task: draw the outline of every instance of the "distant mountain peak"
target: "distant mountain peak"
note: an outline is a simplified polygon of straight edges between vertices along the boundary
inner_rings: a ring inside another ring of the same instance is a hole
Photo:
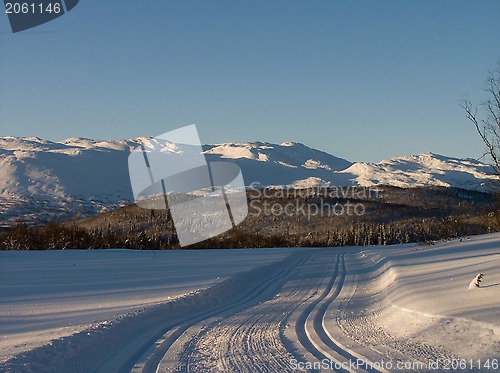
[[[67,213],[83,210],[90,213],[111,207],[132,202],[132,197],[128,169],[128,155],[138,144],[157,141],[150,136],[126,140],[98,140],[79,137],[54,142],[35,137],[0,137],[0,209],[3,213],[0,218],[5,220],[14,217],[23,211],[27,214],[44,215]],[[390,158],[377,163],[358,162],[354,164],[346,160],[312,148],[300,143],[288,141],[278,144],[256,141],[202,145],[207,161],[213,162],[230,160],[240,166],[246,185],[256,183],[262,186],[288,185],[297,187],[357,185],[361,186],[390,185],[406,188],[410,187],[443,186],[482,191],[496,189],[499,182],[493,167],[473,159],[459,159],[433,153],[427,153]],[[175,150],[175,144],[165,144],[165,151]]]

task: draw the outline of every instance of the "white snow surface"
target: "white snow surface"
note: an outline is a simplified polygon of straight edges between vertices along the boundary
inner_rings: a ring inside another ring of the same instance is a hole
[[[96,323],[112,319],[119,315],[128,313],[208,287],[231,275],[282,259],[295,249],[266,250],[262,249],[246,250],[154,251],[145,252],[121,249],[108,250],[26,251],[0,252],[0,360],[19,352],[45,344],[53,339],[76,333]]]
[[[499,177],[494,175],[492,167],[473,159],[461,159],[448,157],[432,153],[398,157],[375,163],[356,163],[341,173],[356,175],[354,179],[358,185],[364,186],[385,185],[390,185],[404,188],[411,187],[434,186],[453,187],[472,190],[487,191],[492,190]]]
[[[325,359],[336,364],[347,364],[351,361],[364,361],[355,372],[420,371],[445,371],[444,366],[453,359],[461,359],[469,365],[457,371],[500,371],[492,365],[500,354],[500,235],[496,233],[427,245],[410,245],[335,248],[155,252],[105,251],[73,252],[27,252],[1,253],[2,366],[0,370],[9,372],[80,371],[186,372],[243,371],[292,372],[294,362],[319,363]],[[481,287],[469,290],[468,283],[478,273],[485,274]],[[34,347],[52,338],[77,332],[88,325],[87,330]],[[412,369],[395,369],[398,362],[414,364]],[[479,359],[483,365],[489,360],[490,369],[478,368]],[[429,363],[440,364],[441,369],[431,369]],[[392,368],[379,365],[383,362],[393,364]],[[190,292],[173,300],[167,298]]]

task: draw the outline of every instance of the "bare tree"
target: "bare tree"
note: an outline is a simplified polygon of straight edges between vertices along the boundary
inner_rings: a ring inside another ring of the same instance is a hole
[[[467,99],[462,101],[461,106],[466,111],[466,116],[474,125],[478,133],[486,146],[487,152],[483,155],[490,155],[497,172],[500,177],[500,60],[499,60],[495,71],[489,73],[483,89],[488,95],[487,99],[479,105],[482,117],[478,116],[478,107],[474,105]]]

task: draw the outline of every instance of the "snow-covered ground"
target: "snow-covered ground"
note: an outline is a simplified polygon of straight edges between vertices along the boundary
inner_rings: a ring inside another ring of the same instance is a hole
[[[150,306],[169,299],[178,297],[210,286],[224,278],[286,257],[294,249],[262,250],[169,251],[94,250],[10,252],[0,251],[0,361],[20,352],[45,344],[52,339],[73,334],[100,322]]]
[[[1,253],[1,320],[3,371],[73,371],[195,372],[316,371],[474,371],[499,372],[500,341],[500,233],[439,243],[431,246],[411,245],[313,249],[286,249],[164,252],[160,253],[119,251]],[[468,290],[469,281],[480,272],[485,276],[481,287]],[[38,348],[33,347],[61,335],[67,335]]]

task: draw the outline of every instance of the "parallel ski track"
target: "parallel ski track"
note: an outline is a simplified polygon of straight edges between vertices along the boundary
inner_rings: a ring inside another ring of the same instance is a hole
[[[301,305],[305,306],[298,317],[294,327],[297,338],[305,351],[321,361],[325,359],[334,363],[347,365],[351,361],[358,361],[359,356],[354,355],[335,340],[326,328],[324,321],[328,311],[341,292],[346,278],[346,265],[343,253],[338,253],[334,261],[335,268],[326,286],[319,296],[309,296],[311,289],[305,289],[299,285],[295,288],[290,286],[278,297],[257,305],[239,310],[233,307],[226,311],[231,312],[231,317],[217,318],[197,325],[193,323],[183,328],[181,333],[166,339],[168,347],[163,349],[158,355],[164,354],[160,361],[150,358],[141,372],[172,372],[211,371],[216,370],[226,372],[280,372],[291,371],[290,360],[294,358],[298,361],[306,361],[300,351],[296,351],[283,332],[291,315]],[[336,369],[340,372],[353,371],[380,372],[366,364],[361,364],[354,370]],[[180,352],[177,356],[167,349],[175,344]],[[306,264],[312,265],[315,259],[319,262],[326,261],[321,255]],[[321,262],[323,271],[331,266]],[[310,273],[319,267],[313,266],[309,268]],[[291,276],[288,270],[284,277]]]
[[[325,362],[336,367],[335,372],[345,372],[358,371],[374,373],[379,371],[372,368],[368,363],[358,364],[362,361],[367,361],[364,357],[354,355],[349,349],[344,347],[332,337],[331,331],[327,330],[325,323],[327,312],[332,311],[332,304],[336,301],[344,286],[347,273],[345,259],[345,253],[341,253],[337,255],[335,266],[332,276],[321,294],[304,308],[296,319],[295,326],[295,335],[302,348],[294,351],[295,358],[299,361],[311,360],[306,355],[311,355],[319,362]],[[349,363],[356,362],[355,369],[351,369]]]
[[[357,361],[359,362],[364,361],[364,363],[357,365],[357,367],[371,373],[380,372],[374,368],[367,364],[365,359],[357,359],[360,357],[354,355],[348,351],[335,340],[325,326],[325,319],[328,309],[337,298],[341,292],[345,282],[347,270],[346,272],[345,254],[342,254],[341,259],[341,264],[342,268],[340,274],[337,285],[330,288],[329,293],[325,299],[318,305],[317,312],[314,316],[313,323],[314,330],[324,344],[337,353],[342,356],[348,361]],[[338,262],[337,264],[336,272],[338,275]]]
[[[303,252],[284,260],[282,265],[264,267],[260,272],[253,272],[250,283],[242,282],[241,292],[233,297],[227,296],[218,304],[211,304],[205,308],[168,319],[169,314],[161,309],[143,315],[127,317],[124,324],[107,330],[99,330],[91,338],[93,343],[74,347],[70,339],[64,346],[68,348],[77,348],[78,355],[61,363],[61,356],[54,354],[54,361],[58,363],[61,372],[140,372],[144,373],[161,372],[291,372],[291,359],[303,362],[312,359],[329,361],[340,365],[359,359],[359,355],[344,347],[332,337],[335,333],[326,329],[325,319],[334,312],[341,302],[339,296],[343,290],[347,274],[345,254],[331,250]],[[336,369],[337,372],[363,371],[373,373],[378,371],[365,364],[357,369]],[[36,361],[37,354],[46,357],[52,353],[49,347],[30,356]],[[44,371],[34,365],[29,371]],[[291,338],[287,337],[285,330],[294,334]]]
[[[282,321],[289,311],[290,305],[294,308],[293,304],[295,296],[300,301],[299,291],[302,289],[298,287],[285,290],[275,298],[244,310],[223,319],[217,318],[207,325],[189,335],[189,341],[183,348],[179,358],[179,365],[172,370],[179,372],[188,372],[193,363],[200,360],[200,356],[206,360],[208,353],[213,353],[212,360],[218,362],[219,369],[225,372],[283,372],[289,370],[289,360],[294,357],[286,349],[281,338],[280,330]],[[301,269],[299,264],[287,276],[294,275]],[[168,369],[165,365],[160,364],[158,371],[164,372]],[[206,371],[199,364],[194,371]],[[283,304],[281,299],[286,299],[287,303]],[[286,297],[286,293],[291,293],[290,297]],[[309,292],[303,289],[304,294]]]
[[[274,274],[258,282],[239,298],[232,302],[204,313],[188,319],[180,325],[165,330],[161,337],[149,342],[151,346],[155,346],[154,350],[146,352],[147,356],[142,356],[138,359],[135,357],[128,362],[123,367],[124,369],[131,368],[136,371],[148,372],[165,371],[165,363],[163,359],[172,345],[178,341],[190,327],[200,322],[211,318],[215,316],[228,315],[245,309],[259,303],[259,300],[265,301],[274,295],[294,271],[308,260],[312,254],[305,256],[298,261]],[[145,360],[141,369],[137,363],[141,360]]]
[[[126,317],[116,325],[109,328],[104,327],[88,333],[89,343],[82,343],[82,335],[76,335],[57,340],[50,345],[33,350],[18,358],[8,362],[1,370],[11,372],[51,372],[55,371],[75,373],[84,372],[131,372],[142,359],[143,366],[139,371],[156,371],[157,365],[171,345],[192,325],[211,317],[240,310],[270,299],[286,280],[288,275],[314,254],[303,252],[283,260],[284,265],[278,263],[257,269],[255,273],[262,272],[262,279],[258,278],[244,286],[236,297],[227,298],[220,303],[195,312],[188,312],[169,321],[165,308],[154,309],[135,316]],[[46,366],[49,361],[55,362],[50,366]],[[43,361],[43,365],[36,362]]]

